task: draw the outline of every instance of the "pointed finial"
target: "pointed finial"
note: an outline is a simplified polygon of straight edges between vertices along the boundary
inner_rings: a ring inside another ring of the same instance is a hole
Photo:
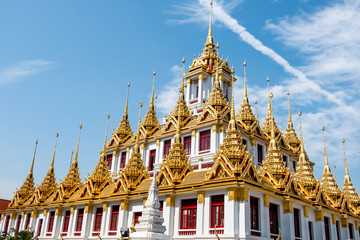
[[[184,93],[184,74],[185,76],[184,70],[185,58],[183,57],[182,61],[183,65],[182,74],[182,82],[181,89],[181,93]]]
[[[212,14],[213,0],[210,0],[210,13],[209,24],[208,39],[209,41],[209,37],[212,37]]]
[[[73,164],[77,163],[78,161],[78,157],[79,145],[81,133],[82,125],[81,123],[79,127],[79,132],[77,146],[74,159]]]
[[[301,153],[304,153],[305,152],[304,149],[303,135],[302,133],[301,118],[302,113],[301,112],[299,108],[299,114],[298,112],[299,118],[300,131],[300,135],[301,143],[300,141],[301,145],[300,143],[301,149]]]
[[[153,79],[152,94],[150,106],[152,107],[153,110],[154,108],[154,93],[155,79],[156,73],[154,69],[153,74]]]
[[[267,79],[267,83],[268,97],[268,110],[272,109],[271,108],[270,101],[270,97],[269,82],[270,80],[268,76]]]
[[[345,142],[344,138],[342,139],[343,147],[344,158],[345,170],[345,176],[348,176],[349,175],[348,170],[346,157],[345,150]]]
[[[243,64],[244,66],[244,99],[247,99],[247,92],[246,77],[246,68],[247,64],[245,60]]]
[[[106,147],[107,137],[108,131],[108,127],[109,123],[110,113],[108,113],[107,116],[107,123],[105,136],[103,148],[102,152],[102,156],[105,160]]]
[[[139,107],[140,106],[139,114],[139,118],[138,127],[136,140],[134,148],[134,151],[137,152],[139,151],[139,146],[140,130],[141,118],[141,114],[143,103],[141,100]]]
[[[273,93],[272,92],[270,92],[270,96],[269,97],[270,97],[270,107],[271,107],[271,111],[273,109],[272,99],[273,99]],[[272,111],[271,112],[272,112]]]
[[[130,82],[128,82],[127,85],[128,86],[127,93],[126,104],[125,109],[124,116],[127,120],[128,116],[128,104],[129,94]]]
[[[73,158],[74,150],[72,150],[71,153],[71,157],[69,165],[69,167],[71,167]]]
[[[326,147],[325,137],[324,130],[325,132],[325,128],[326,127],[322,126],[323,135],[324,149],[324,154],[325,162],[325,166],[328,166],[328,161]]]
[[[155,94],[155,103],[154,108],[156,111],[157,100],[158,96],[159,95]]]
[[[32,174],[33,173],[33,169],[35,158],[36,152],[38,141],[37,139],[35,142],[35,146],[32,162],[31,167],[29,173],[30,174],[31,173]]]
[[[258,101],[256,99],[254,103],[255,103],[255,110],[256,118],[258,118],[257,109],[257,105]]]
[[[218,80],[219,74],[218,76],[219,68],[219,64],[220,58],[217,58],[216,61],[216,75],[214,85],[217,89],[219,86],[219,81],[218,83],[219,78]],[[219,49],[219,43],[217,43],[216,48]]]
[[[336,182],[336,164],[334,164],[334,178]]]
[[[52,157],[51,167],[54,167],[54,163],[56,150],[58,138],[59,137],[59,133],[57,133],[56,136],[56,141],[54,149],[53,158]]]
[[[141,112],[143,104],[143,102],[141,101],[139,106],[140,106],[139,116],[138,129],[140,127],[141,119]]]
[[[293,121],[291,119],[290,104],[290,98],[289,97],[290,93],[291,92],[287,91],[288,101],[288,121],[289,123]]]
[[[231,82],[232,88],[232,92],[231,96],[232,94],[231,110],[231,120],[235,121],[235,114],[234,99],[234,79],[233,75],[234,71],[232,68]]]

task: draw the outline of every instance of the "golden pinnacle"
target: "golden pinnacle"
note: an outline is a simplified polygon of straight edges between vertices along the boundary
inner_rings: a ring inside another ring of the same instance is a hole
[[[256,105],[258,103],[256,99],[255,102]]]
[[[342,142],[343,143],[345,143],[345,139],[343,137]]]
[[[83,126],[81,122],[80,127],[81,130]]]
[[[301,116],[302,114],[301,110],[299,109],[298,115]],[[324,128],[324,127],[323,126],[323,128]]]
[[[271,81],[270,80],[268,76],[267,78],[267,82]]]
[[[154,77],[156,75],[156,71],[154,69],[153,73]]]
[[[324,125],[323,127],[322,125],[322,131],[326,130],[325,129]]]
[[[182,62],[184,65],[185,62],[185,58],[183,57]]]
[[[219,49],[219,43],[217,43],[216,46],[217,49]]]
[[[128,88],[130,86],[130,82],[128,82],[127,86],[128,84]]]
[[[287,91],[287,95],[290,95],[290,93],[291,92]]]
[[[243,64],[245,68],[247,65],[246,61],[245,60]]]
[[[233,66],[232,65],[231,72],[233,75],[235,71]]]
[[[110,117],[110,113],[107,114],[107,119],[111,118]]]

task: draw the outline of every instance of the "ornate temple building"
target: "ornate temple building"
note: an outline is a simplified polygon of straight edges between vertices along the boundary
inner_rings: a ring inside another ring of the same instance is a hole
[[[128,117],[128,90],[124,114],[118,128],[107,138],[107,127],[102,151],[97,165],[84,183],[80,177],[78,156],[81,127],[75,156],[66,176],[60,183],[56,181],[54,170],[55,148],[50,167],[43,181],[36,187],[34,183],[33,170],[37,141],[30,170],[23,185],[17,190],[7,210],[2,212],[0,231],[33,229],[36,239],[121,239],[128,228],[131,236],[137,239],[144,235],[139,233],[151,228],[155,237],[158,232],[172,239],[214,239],[215,230],[221,239],[275,239],[281,234],[282,239],[312,240],[359,239],[360,199],[350,179],[345,157],[345,177],[342,190],[331,173],[326,151],[324,127],[324,167],[321,179],[315,177],[313,171],[314,163],[307,157],[301,130],[301,112],[299,112],[300,122],[300,132],[296,133],[291,119],[290,106],[286,131],[282,133],[273,116],[272,94],[268,92],[268,109],[262,127],[248,100],[246,77],[244,73],[244,91],[243,96],[234,96],[234,72],[227,61],[219,57],[217,47],[213,40],[210,14],[209,30],[204,49],[199,57],[193,59],[191,65],[186,73],[184,68],[178,99],[172,111],[160,123],[157,117],[154,98],[155,76],[154,72],[151,100],[144,118],[141,118],[141,104],[138,124],[133,132]],[[241,107],[235,106],[233,100],[238,97],[242,97]],[[150,196],[149,189],[158,192],[158,197]]]

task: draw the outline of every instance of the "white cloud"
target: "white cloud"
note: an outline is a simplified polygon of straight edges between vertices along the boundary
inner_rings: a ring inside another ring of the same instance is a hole
[[[272,86],[271,90],[274,94],[274,105],[275,115],[278,125],[286,127],[287,119],[287,100],[283,93],[290,89],[292,102],[292,112],[294,125],[298,130],[298,120],[297,111],[299,107],[307,108],[302,117],[305,146],[311,160],[316,163],[315,173],[319,177],[322,171],[323,159],[323,147],[321,125],[326,125],[327,147],[330,162],[343,165],[341,140],[344,136],[347,140],[347,152],[349,165],[357,166],[355,159],[358,147],[356,143],[360,136],[360,127],[356,122],[360,117],[360,101],[358,95],[360,72],[359,67],[360,24],[358,20],[360,16],[360,3],[353,0],[345,0],[345,1],[331,6],[319,9],[313,13],[294,17],[286,17],[277,24],[268,22],[267,29],[274,31],[285,44],[295,48],[304,53],[305,64],[296,68],[290,65],[288,61],[251,34],[233,18],[228,14],[231,8],[225,9],[223,1],[214,3],[214,21],[223,25],[235,33],[245,42],[280,65],[287,72],[294,76]],[[207,0],[198,0],[196,7],[193,2],[177,6],[176,14],[182,14],[185,18],[176,22],[180,23],[199,22],[203,24],[208,21],[209,4]],[[264,116],[266,109],[266,90],[258,87],[253,87],[248,86],[250,100],[254,109],[253,96],[257,96],[259,116]],[[236,96],[242,96],[242,89],[235,87]]]
[[[18,81],[24,78],[35,74],[40,72],[45,71],[52,67],[55,63],[55,62],[46,61],[42,60],[31,60],[29,61],[23,61],[7,67],[0,69],[0,86]]]

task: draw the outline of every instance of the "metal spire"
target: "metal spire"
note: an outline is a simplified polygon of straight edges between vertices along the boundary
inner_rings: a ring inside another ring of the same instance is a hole
[[[247,98],[247,92],[246,77],[246,68],[247,64],[245,60],[243,64],[244,66],[244,100],[248,101]]]
[[[75,162],[77,165],[78,160],[78,156],[79,146],[80,138],[82,126],[82,124],[80,124],[79,128],[79,132],[77,146],[74,159],[73,164],[74,166]]]
[[[107,123],[105,136],[103,148],[102,152],[102,156],[105,160],[106,145],[107,139],[108,129],[110,114],[109,112],[107,115]]]
[[[57,133],[56,136],[56,141],[53,154],[51,165],[52,169],[54,167],[54,163],[56,150],[58,138],[59,137],[59,133]]]
[[[126,118],[127,120],[128,116],[128,104],[129,92],[130,82],[128,82],[127,87],[128,85],[127,93],[126,106],[125,107],[124,118]]]
[[[344,158],[345,170],[345,177],[348,176],[349,176],[349,174],[348,170],[346,157],[345,150],[345,141],[346,140],[342,139],[343,147]]]
[[[325,162],[325,166],[328,166],[328,160],[326,148],[325,137],[324,130],[325,132],[325,128],[326,127],[322,126],[323,135],[324,149],[324,154]]]

